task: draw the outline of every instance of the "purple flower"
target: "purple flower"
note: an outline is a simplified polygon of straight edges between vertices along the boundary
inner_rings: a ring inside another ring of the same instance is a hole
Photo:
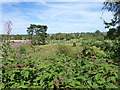
[[[10,46],[14,45],[14,43],[9,43],[9,47]]]
[[[31,44],[31,42],[29,41],[24,42],[27,44]]]
[[[105,79],[108,77],[106,76],[102,77]]]
[[[90,57],[92,61],[95,61],[95,58],[92,56]]]
[[[17,52],[19,52],[18,48],[16,51]]]
[[[22,44],[20,43],[16,43],[15,46],[18,47]]]
[[[21,55],[17,53],[16,56],[17,56]]]

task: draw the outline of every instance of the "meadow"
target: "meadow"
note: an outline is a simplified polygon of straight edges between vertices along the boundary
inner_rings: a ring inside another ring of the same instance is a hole
[[[5,42],[1,44],[1,45],[3,52],[2,57],[3,55],[3,59],[1,67],[2,69],[2,81],[1,88],[42,88],[46,89],[51,88],[57,89],[58,88],[78,88],[78,89],[82,88],[99,89],[110,88],[117,89],[119,86],[118,70],[119,64],[118,66],[119,59],[115,51],[118,47],[118,43],[115,42],[117,41],[107,40],[99,41],[96,40],[92,41],[88,39],[83,41],[84,40],[77,39],[76,42],[72,42],[75,40],[71,40],[71,42],[65,41],[50,42],[45,45],[32,45],[30,42],[26,43],[7,43]]]

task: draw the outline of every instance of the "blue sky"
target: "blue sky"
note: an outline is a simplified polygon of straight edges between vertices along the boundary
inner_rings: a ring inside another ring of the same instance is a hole
[[[12,34],[26,34],[27,26],[28,28],[30,24],[32,24],[47,25],[48,27],[47,33],[59,33],[57,32],[65,33],[84,32],[93,32],[97,30],[100,30],[101,32],[106,31],[108,31],[104,29],[104,25],[100,17],[103,17],[106,21],[110,21],[110,20],[112,16],[110,12],[104,11],[104,14],[102,15],[103,10],[102,12],[101,8],[103,7],[103,2],[59,2],[47,2],[43,1],[45,2],[4,2],[0,3],[0,9],[2,12],[2,17],[0,17],[0,24],[3,26],[6,21],[11,20],[13,24]],[[0,33],[3,33],[2,27]]]

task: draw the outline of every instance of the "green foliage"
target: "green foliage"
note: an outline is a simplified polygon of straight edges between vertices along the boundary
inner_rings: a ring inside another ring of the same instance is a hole
[[[60,88],[83,88],[92,89],[99,88],[97,89],[118,88],[119,86],[118,69],[119,67],[117,63],[115,62],[119,62],[119,55],[118,51],[114,51],[117,50],[115,49],[120,50],[118,46],[114,41],[105,41],[104,39],[104,42],[100,41],[94,41],[91,40],[87,41],[83,41],[79,43],[77,41],[75,44],[77,43],[77,46],[73,47],[73,42],[71,43],[60,44],[56,43],[45,45],[33,46],[31,45],[21,44],[18,46],[10,46],[10,42],[6,43],[4,43],[1,45],[3,53],[4,60],[1,65],[2,69],[2,84],[0,84],[0,87],[5,88],[44,88],[42,89],[53,88],[55,89]],[[30,35],[33,33],[29,31]],[[75,35],[79,37],[78,33]],[[118,53],[114,56],[115,54],[113,53]]]
[[[46,32],[48,27],[44,25],[39,25],[31,24],[30,27],[26,28],[29,29],[27,31],[29,38],[32,42],[32,44],[36,45],[45,44],[45,39],[47,35],[47,33]]]
[[[77,46],[76,45],[76,43],[73,43],[73,47]]]
[[[26,49],[25,45],[21,45],[19,48],[19,52],[22,54],[26,53]]]
[[[118,65],[116,65],[113,61],[113,60],[106,56],[106,51],[104,52],[105,49],[100,47],[102,47],[104,43],[103,42],[95,43],[90,42],[85,48],[85,45],[83,50],[79,48],[83,46],[81,45],[81,46],[72,47],[72,43],[70,47],[70,45],[58,44],[54,46],[53,45],[49,45],[38,47],[36,46],[34,47],[36,52],[32,51],[32,47],[31,49],[30,46],[26,45],[22,45],[19,47],[15,48],[11,47],[11,50],[9,56],[12,58],[6,59],[6,61],[2,62],[2,82],[1,87],[4,88],[45,88],[43,89],[51,88],[55,88],[53,89],[60,88],[91,88],[89,89],[96,88],[100,89],[109,88],[118,88]],[[52,57],[45,58],[42,58],[43,53],[46,57],[47,55]],[[14,54],[15,53],[20,55],[18,56],[13,58]],[[90,51],[91,55],[87,55]],[[15,52],[17,48],[18,52]],[[87,56],[84,56],[85,53]],[[83,51],[84,50],[85,50],[84,54]],[[55,52],[57,52],[56,56]],[[71,55],[75,55],[74,57]],[[109,43],[108,46],[110,46]],[[93,55],[92,56],[92,57],[89,56]],[[46,55],[45,54],[47,51]]]
[[[107,2],[109,1],[104,2],[104,6],[103,9],[107,9],[108,11],[113,12],[113,19],[112,17],[111,22],[107,23],[109,22],[104,21],[105,26],[106,24],[105,28],[108,28],[109,30],[107,33],[107,38],[111,39],[112,40],[116,40],[120,41],[120,12],[119,14],[120,10],[120,7],[119,9],[120,5],[120,1],[119,0],[117,1],[112,0],[114,1],[110,2]]]
[[[117,72],[118,73],[117,69],[118,67],[114,65],[106,63],[105,60],[102,59],[103,62],[100,63],[101,60],[97,60],[93,63],[89,58],[83,59],[85,60],[79,59],[73,59],[67,56],[62,56],[58,57],[54,57],[53,59],[49,60],[42,61],[41,64],[33,63],[32,64],[36,64],[37,65],[33,67],[31,64],[32,63],[28,62],[24,63],[25,66],[16,65],[12,66],[15,68],[9,67],[3,67],[3,75],[2,73],[3,80],[2,78],[3,85],[2,83],[2,88],[31,88],[29,87],[40,88],[84,88],[99,88],[101,89],[106,88],[110,85],[113,85],[109,88],[117,88],[118,86],[117,84],[118,76]],[[115,68],[112,68],[113,67]]]
[[[57,47],[57,53],[60,54],[69,55],[70,51],[71,53],[71,48],[66,46],[67,45],[62,44],[58,44]]]

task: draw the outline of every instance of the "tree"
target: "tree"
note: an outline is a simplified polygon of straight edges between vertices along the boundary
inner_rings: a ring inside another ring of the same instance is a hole
[[[8,20],[10,21],[7,21],[4,25],[4,31],[6,34],[6,39],[4,39],[10,42],[11,36],[10,34],[12,29],[12,24],[13,26],[12,21]]]
[[[65,37],[66,40],[70,40],[73,39],[73,35],[71,34],[66,34]]]
[[[109,28],[109,31],[107,33],[107,37],[109,37],[111,39],[118,41],[118,43],[114,42],[118,45],[115,45],[116,49],[115,47],[114,51],[115,55],[114,53],[113,57],[115,60],[115,62],[119,62],[120,60],[120,0],[115,1],[117,0],[111,0],[110,2],[106,1],[105,3],[104,1],[104,5],[103,9],[107,9],[109,11],[113,12],[113,18],[112,18],[110,23],[109,23],[105,21],[104,22],[106,26],[105,28]]]
[[[107,37],[111,39],[116,39],[120,41],[120,0],[115,1],[117,0],[109,0],[111,1],[106,0],[108,1],[104,2],[104,6],[103,9],[107,9],[108,11],[113,12],[113,14],[114,18],[112,18],[110,23],[109,23],[105,21],[104,22],[105,26],[106,24],[105,28],[109,28],[109,30],[107,34]]]
[[[102,41],[100,40],[104,40],[104,34],[102,33],[98,30],[96,30],[94,34],[94,36],[96,39]]]
[[[95,34],[99,35],[101,33],[98,29],[97,31],[96,29]]]
[[[41,44],[45,44],[45,38],[47,37],[47,33],[46,32],[48,27],[45,25],[40,25],[30,24],[30,27],[27,28],[28,38],[31,40],[32,44],[36,44],[40,45]]]

